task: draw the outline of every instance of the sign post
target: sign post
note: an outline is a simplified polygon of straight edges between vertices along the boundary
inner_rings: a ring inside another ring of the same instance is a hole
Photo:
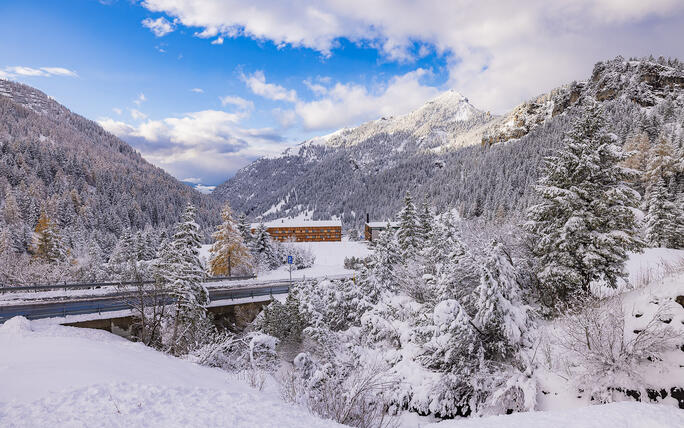
[[[292,272],[293,256],[288,256],[287,260],[289,267],[290,284],[291,282],[292,284]]]

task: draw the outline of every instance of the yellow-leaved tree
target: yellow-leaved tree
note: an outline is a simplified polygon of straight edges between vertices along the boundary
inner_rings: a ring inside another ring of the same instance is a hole
[[[68,253],[62,241],[60,234],[54,221],[50,219],[43,210],[39,219],[34,232],[34,241],[32,246],[32,250],[34,257],[52,263],[66,260]]]
[[[213,235],[215,242],[212,246],[210,253],[209,267],[212,275],[226,275],[231,276],[233,271],[237,268],[241,268],[250,269],[253,264],[253,257],[242,236],[233,217],[232,209],[227,202],[221,212],[222,221],[217,230]]]

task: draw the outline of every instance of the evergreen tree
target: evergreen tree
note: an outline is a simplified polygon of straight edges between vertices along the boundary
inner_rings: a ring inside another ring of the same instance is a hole
[[[549,297],[563,299],[588,293],[591,281],[603,280],[609,285],[615,287],[618,279],[623,276],[624,263],[627,258],[627,251],[640,249],[642,245],[637,236],[637,225],[631,208],[636,207],[640,196],[626,182],[634,173],[618,165],[625,157],[620,147],[615,144],[615,136],[606,132],[603,115],[595,103],[586,108],[581,117],[575,120],[572,131],[567,134],[566,145],[557,155],[546,159],[542,175],[535,189],[541,199],[540,203],[529,209],[526,227],[533,235],[533,252],[539,263],[538,277],[549,292]]]
[[[423,201],[420,212],[418,216],[418,234],[420,242],[423,247],[427,245],[430,240],[432,236],[433,225],[434,221],[433,215],[428,205],[427,201]]]
[[[35,229],[34,234],[34,239],[32,252],[35,257],[50,263],[61,262],[66,260],[68,253],[64,245],[63,240],[57,227],[54,221],[49,218],[45,212],[42,212]]]
[[[271,269],[276,267],[281,264],[270,236],[265,225],[262,222],[257,228],[252,241],[252,252],[259,267]]]
[[[175,301],[175,307],[171,314],[172,318],[172,333],[168,344],[170,352],[177,355],[186,351],[197,345],[206,326],[206,308],[209,302],[208,291],[202,282],[204,273],[199,258],[199,250],[201,243],[199,227],[195,221],[196,209],[189,203],[178,224],[172,242],[163,251],[160,265],[169,270],[167,274],[163,274],[169,282],[168,286],[171,294]]]
[[[521,292],[518,282],[518,276],[511,257],[501,243],[492,241],[488,257],[481,269],[480,283],[475,292],[476,302],[476,310],[475,321],[484,337],[484,348],[490,352],[488,358],[494,359],[511,355],[521,344],[529,323],[527,309],[522,300]]]
[[[222,222],[213,236],[215,241],[211,249],[211,254],[209,264],[212,275],[226,275],[231,276],[235,267],[242,268],[250,268],[252,264],[252,257],[250,252],[237,225],[234,221],[232,211],[228,203],[226,203],[221,211]]]
[[[421,248],[421,244],[419,241],[418,221],[416,213],[416,209],[409,192],[407,192],[404,199],[404,206],[402,210],[399,214],[399,220],[398,243],[404,257],[409,258],[415,256],[419,248]]]
[[[237,228],[242,237],[245,244],[250,247],[253,239],[250,222],[249,224],[245,215],[243,212],[238,218]]]
[[[664,179],[661,177],[657,182],[650,187],[649,191],[648,212],[646,216],[646,224],[647,228],[646,239],[649,245],[655,247],[676,247],[678,238],[677,223],[678,208],[676,204],[668,200],[667,189]]]

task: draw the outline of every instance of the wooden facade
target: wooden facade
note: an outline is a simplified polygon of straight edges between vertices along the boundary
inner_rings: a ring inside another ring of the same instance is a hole
[[[289,219],[283,219],[265,223],[267,230],[272,239],[282,242],[290,241],[297,242],[332,242],[341,241],[342,235],[342,226],[340,221],[296,221]],[[258,224],[251,224],[252,234],[257,230]]]
[[[376,241],[378,238],[380,233],[387,229],[388,222],[367,222],[365,225],[364,232],[365,240],[371,242]],[[390,222],[390,227],[395,231],[399,229],[399,222]]]

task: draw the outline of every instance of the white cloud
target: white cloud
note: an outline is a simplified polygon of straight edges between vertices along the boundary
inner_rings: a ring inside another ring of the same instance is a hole
[[[125,140],[141,152],[146,159],[159,166],[164,168],[176,177],[196,177],[203,183],[220,183],[241,167],[260,156],[277,153],[283,150],[282,139],[278,133],[269,128],[254,129],[241,127],[239,123],[244,118],[244,112],[231,113],[215,110],[205,110],[157,120],[147,120],[135,125],[110,118],[101,118],[98,122],[103,128]]]
[[[137,98],[133,101],[133,103],[139,106],[144,102],[147,100],[144,94],[145,93],[140,93]]]
[[[137,121],[138,120],[143,120],[147,118],[147,115],[143,113],[136,109],[130,109],[130,113],[132,118]]]
[[[118,108],[114,107],[116,108],[112,108],[112,111],[118,115],[122,115],[123,111],[122,109]]]
[[[181,179],[181,181],[188,182],[194,184],[198,184],[202,182],[202,180],[198,177],[189,177]]]
[[[222,45],[224,41],[224,39],[223,37],[219,37],[217,38],[210,43],[213,45]]]
[[[142,21],[142,25],[147,28],[151,30],[156,37],[162,37],[174,31],[175,30],[175,26],[173,22],[169,22],[166,18],[162,17],[156,18],[158,19],[147,18]]]
[[[78,77],[77,73],[66,68],[60,67],[47,67],[35,68],[23,66],[8,66],[1,70],[0,71],[0,76],[7,78],[15,78],[19,76],[30,77],[51,77],[55,76],[68,77]]]
[[[243,74],[241,77],[242,79],[250,89],[254,93],[268,99],[279,101],[296,102],[297,98],[296,91],[287,89],[279,85],[271,83],[267,83],[263,71],[257,71],[250,75]]]
[[[456,0],[424,0],[419,2],[404,0],[381,0],[370,2],[363,0],[303,0],[295,4],[273,0],[253,0],[247,5],[237,0],[206,0],[200,4],[191,0],[143,0],[143,6],[152,11],[166,13],[183,25],[201,29],[195,35],[206,38],[244,36],[272,42],[279,46],[308,47],[329,56],[341,38],[376,47],[390,60],[406,62],[432,51],[447,58],[450,85],[467,96],[479,107],[499,112],[557,85],[588,76],[594,62],[621,54],[625,56],[649,55],[684,56],[684,27],[682,21],[684,2],[676,0],[521,0],[516,2]]]
[[[233,105],[241,109],[246,110],[251,110],[254,108],[254,104],[252,101],[236,96],[225,96],[223,97],[219,97],[220,101],[223,106],[229,105]]]
[[[204,90],[200,88],[193,88],[189,91],[193,92],[198,93],[204,93]]]
[[[216,186],[211,186],[200,184],[196,184],[194,187],[195,189],[201,193],[208,194],[209,194],[215,190]]]
[[[366,87],[359,85],[338,83],[331,87],[320,91],[325,95],[321,98],[307,102],[301,101],[296,104],[295,109],[296,114],[301,118],[304,128],[312,130],[332,129],[355,124],[383,116],[390,116],[408,113],[439,94],[437,88],[420,84],[420,79],[430,73],[426,70],[419,69],[394,78],[371,93]]]

